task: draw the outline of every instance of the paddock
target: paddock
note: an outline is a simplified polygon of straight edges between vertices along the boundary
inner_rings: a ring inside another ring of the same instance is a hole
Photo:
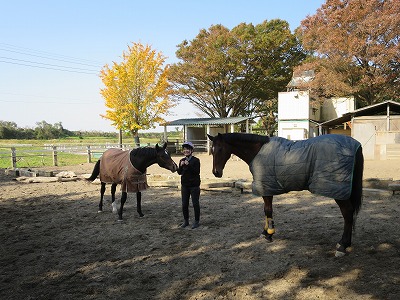
[[[229,188],[204,189],[201,193],[201,226],[194,230],[177,228],[181,220],[180,191],[174,187],[153,187],[143,193],[143,218],[138,218],[134,196],[130,195],[125,206],[124,222],[119,223],[115,214],[111,214],[110,197],[106,191],[106,210],[97,214],[98,186],[80,180],[37,183],[25,183],[17,181],[0,169],[0,239],[1,299],[249,299],[397,299],[400,294],[400,278],[398,268],[400,264],[400,195],[366,194],[361,212],[358,216],[351,254],[341,258],[334,258],[333,251],[338,232],[343,226],[338,207],[332,199],[316,196],[306,192],[295,192],[275,197],[275,221],[278,225],[274,243],[267,243],[259,235],[264,222],[262,198],[254,196],[246,189],[241,193],[239,189]],[[93,165],[87,164],[68,168],[76,173],[87,173]]]

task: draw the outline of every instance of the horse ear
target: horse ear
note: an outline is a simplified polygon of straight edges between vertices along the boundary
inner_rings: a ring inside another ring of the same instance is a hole
[[[213,141],[214,137],[208,134],[207,133],[208,138],[212,141]]]
[[[164,151],[167,147],[167,143],[165,142],[164,142],[163,147]]]
[[[158,142],[155,146],[155,148],[158,152],[159,148]]]

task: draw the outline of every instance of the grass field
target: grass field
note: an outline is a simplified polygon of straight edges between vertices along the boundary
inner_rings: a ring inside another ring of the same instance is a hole
[[[57,165],[60,166],[75,165],[87,162],[88,161],[87,146],[98,147],[109,145],[118,145],[118,139],[95,137],[87,137],[83,138],[72,138],[52,140],[0,140],[0,168],[12,168],[12,161],[11,157],[12,153],[12,148],[14,148],[16,152],[16,164],[18,168],[29,168],[53,165],[53,155],[52,146],[56,146],[58,150],[57,153]],[[149,145],[153,146],[160,141],[156,138],[140,138],[141,146],[151,144]],[[133,138],[127,138],[123,140],[123,144],[130,148],[134,148],[134,143]],[[69,149],[72,147],[77,149],[74,152],[61,150],[64,146]]]

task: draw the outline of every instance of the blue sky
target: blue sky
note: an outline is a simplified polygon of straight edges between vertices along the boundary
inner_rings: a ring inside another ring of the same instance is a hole
[[[221,0],[176,1],[92,0],[18,0],[12,1],[0,0],[1,6],[0,31],[0,121],[14,121],[20,127],[36,127],[36,122],[45,121],[51,124],[61,122],[66,129],[73,130],[117,131],[111,125],[110,121],[101,117],[105,110],[104,101],[99,92],[102,84],[98,74],[103,66],[119,60],[123,52],[133,42],[148,44],[155,50],[163,53],[170,64],[178,61],[175,56],[176,46],[184,40],[192,40],[203,29],[208,29],[211,25],[222,24],[230,29],[243,22],[256,25],[264,21],[278,18],[287,21],[293,31],[307,15],[313,15],[325,1],[321,0],[251,0],[243,1]],[[170,120],[199,116],[194,107],[187,103],[180,103],[166,119]],[[161,131],[161,127],[154,130]]]

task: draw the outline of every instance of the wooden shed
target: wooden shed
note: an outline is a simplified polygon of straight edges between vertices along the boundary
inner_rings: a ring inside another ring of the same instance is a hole
[[[170,143],[173,142],[168,140],[168,136],[167,127],[171,127],[183,126],[183,130],[182,141],[174,141],[176,148],[179,149],[179,143],[185,141],[191,141],[195,146],[197,150],[195,151],[203,151],[210,152],[210,142],[206,134],[215,135],[219,133],[236,132],[251,132],[251,126],[254,122],[252,117],[229,117],[227,118],[201,118],[179,119],[161,124],[164,128],[164,139]]]
[[[351,136],[361,142],[365,159],[377,160],[396,159],[400,159],[400,103],[390,100],[362,108],[346,113],[341,117],[324,122],[319,125],[320,134],[332,133],[345,134]]]

